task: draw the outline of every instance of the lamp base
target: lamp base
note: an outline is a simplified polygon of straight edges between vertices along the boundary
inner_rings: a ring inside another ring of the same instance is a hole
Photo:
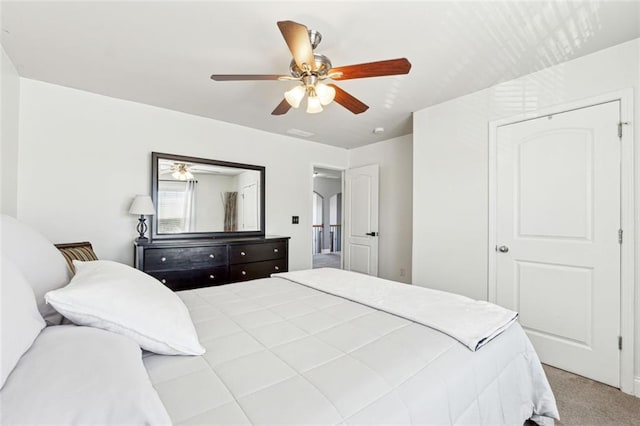
[[[148,228],[145,222],[145,218],[144,215],[140,215],[139,220],[139,222],[136,228],[137,232],[139,233],[138,240],[147,240],[145,234]]]

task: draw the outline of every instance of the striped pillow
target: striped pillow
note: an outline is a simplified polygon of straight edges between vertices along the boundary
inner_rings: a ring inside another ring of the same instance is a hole
[[[72,261],[74,260],[87,261],[91,261],[98,260],[98,258],[93,250],[90,242],[79,242],[75,243],[55,244],[55,245],[61,252],[73,274],[75,274],[75,268]]]

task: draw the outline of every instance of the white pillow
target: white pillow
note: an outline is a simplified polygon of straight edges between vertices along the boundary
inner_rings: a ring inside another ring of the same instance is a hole
[[[29,349],[41,330],[45,327],[45,323],[37,308],[34,293],[28,282],[12,261],[2,254],[2,268],[0,288],[0,307],[1,311],[0,320],[1,329],[0,338],[0,389],[3,387],[7,378],[25,352]]]
[[[48,292],[45,296],[46,301],[64,316],[76,324],[101,328],[130,337],[136,341],[143,349],[160,354],[173,355],[201,355],[206,351],[200,344],[188,311],[186,307],[177,295],[154,278],[140,271],[123,264],[104,260],[84,262],[74,260],[76,274],[67,287]]]
[[[58,249],[47,239],[32,228],[10,216],[0,214],[1,239],[2,243],[1,250],[6,258],[11,259],[22,273],[33,290],[38,308],[44,319],[52,323],[59,323],[60,316],[55,312],[53,308],[45,304],[44,294],[48,291],[62,287],[68,283],[71,277],[69,269],[64,258]]]
[[[31,348],[22,358],[0,392],[0,424],[49,425],[142,425],[171,424],[170,418],[151,383],[141,357],[141,350],[135,342],[125,337],[94,328],[65,325],[45,328]]]

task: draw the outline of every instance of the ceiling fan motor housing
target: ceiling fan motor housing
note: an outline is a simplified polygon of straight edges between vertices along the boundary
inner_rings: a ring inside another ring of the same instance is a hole
[[[332,64],[328,57],[323,54],[314,54],[315,69],[310,70],[309,74],[318,76],[322,78],[326,77],[330,69],[332,69]],[[307,74],[304,70],[300,69],[294,60],[292,60],[289,69],[291,76],[295,78],[299,78]]]

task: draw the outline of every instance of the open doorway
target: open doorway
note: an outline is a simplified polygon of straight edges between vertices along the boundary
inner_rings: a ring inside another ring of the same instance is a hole
[[[340,269],[342,264],[342,171],[314,167],[313,171],[312,242],[313,268],[330,267]]]

